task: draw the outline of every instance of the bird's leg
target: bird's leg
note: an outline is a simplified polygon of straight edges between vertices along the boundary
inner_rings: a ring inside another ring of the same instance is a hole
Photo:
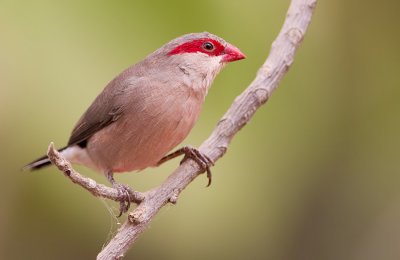
[[[201,168],[203,170],[207,172],[208,183],[207,187],[210,186],[212,178],[210,167],[214,165],[214,162],[207,156],[201,152],[197,149],[190,146],[185,146],[180,149],[174,152],[163,157],[157,164],[157,165],[161,165],[163,163],[179,156],[183,154],[185,155],[181,163],[182,164],[185,160],[190,159],[194,160]]]
[[[106,173],[107,177],[107,178],[115,189],[117,190],[121,199],[120,200],[120,212],[118,216],[119,217],[124,213],[128,211],[131,203],[131,199],[134,198],[134,193],[132,189],[127,185],[121,184],[116,182],[113,176],[113,172],[110,171]]]

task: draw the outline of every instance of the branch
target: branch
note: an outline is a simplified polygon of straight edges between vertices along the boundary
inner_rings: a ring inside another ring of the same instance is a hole
[[[292,0],[283,26],[279,34],[273,43],[269,56],[258,72],[256,77],[246,90],[239,96],[235,100],[229,109],[222,118],[208,139],[200,146],[199,150],[215,162],[224,155],[232,138],[252,117],[258,108],[266,102],[278,85],[281,79],[286,73],[293,62],[294,55],[302,40],[310,22],[317,0]],[[147,226],[151,220],[163,206],[169,202],[175,203],[181,191],[195,179],[201,172],[199,166],[191,160],[187,160],[181,165],[159,186],[143,194],[138,193],[137,201],[140,205],[128,215],[128,220],[124,223],[111,240],[102,250],[96,259],[121,259]],[[73,182],[77,183],[97,196],[101,196],[118,201],[120,198],[114,189],[106,187],[80,175],[72,169],[71,165],[56,153],[51,144],[49,150],[49,157]]]
[[[107,198],[115,201],[119,201],[123,199],[123,194],[121,194],[115,189],[101,184],[97,184],[94,180],[83,176],[72,168],[71,163],[62,156],[55,148],[53,143],[50,143],[47,154],[51,162],[61,171],[74,183],[79,185],[90,192],[95,196]],[[132,202],[139,203],[144,200],[144,194],[134,191],[133,194]]]
[[[215,162],[224,155],[230,142],[234,136],[251,118],[259,107],[266,102],[272,93],[277,87],[281,79],[286,73],[293,62],[294,55],[302,40],[310,22],[316,4],[316,0],[292,0],[283,26],[279,34],[273,44],[268,58],[259,70],[255,79],[243,93],[237,97],[229,109],[219,122],[209,138],[200,146],[200,150]],[[199,169],[197,165],[191,161],[187,161],[178,168],[157,188],[151,191],[145,199],[134,211],[129,214],[128,219],[118,231],[112,240],[103,249],[99,254],[97,259],[114,259],[123,257],[127,251],[145,229],[152,218],[160,209],[164,205],[173,198],[174,202],[181,191],[200,174]]]

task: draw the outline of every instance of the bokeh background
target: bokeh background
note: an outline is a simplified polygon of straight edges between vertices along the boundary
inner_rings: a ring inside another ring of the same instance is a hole
[[[177,205],[164,207],[125,259],[279,259],[286,260],[309,259],[337,260],[400,259],[400,85],[399,75],[400,45],[398,1],[320,0],[312,23],[291,69],[267,104],[258,111],[251,122],[235,138],[227,153],[213,169],[214,179],[211,188],[205,188],[206,178],[202,175],[182,193]],[[210,1],[100,1],[0,0],[0,259],[93,259],[125,218],[115,219],[117,204],[94,197],[68,180],[53,168],[33,173],[19,171],[22,165],[45,153],[50,140],[60,147],[66,143],[73,125],[103,87],[118,73],[175,37],[190,32],[209,31],[223,37],[240,48],[248,56],[246,60],[231,64],[218,76],[207,99],[199,122],[184,143],[198,146],[209,134],[235,97],[247,86],[264,60],[284,20],[289,0]],[[175,160],[157,169],[149,169],[139,174],[117,175],[119,181],[143,191],[160,184],[179,163]],[[78,166],[84,174],[106,184],[105,177]]]

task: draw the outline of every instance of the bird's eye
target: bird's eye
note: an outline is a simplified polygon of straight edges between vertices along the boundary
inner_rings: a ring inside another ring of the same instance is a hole
[[[210,42],[206,42],[202,44],[204,45],[202,46],[204,50],[210,52],[214,50],[215,48],[214,44]]]

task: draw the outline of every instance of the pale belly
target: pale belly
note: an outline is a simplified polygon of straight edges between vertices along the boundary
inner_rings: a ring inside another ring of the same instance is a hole
[[[155,166],[160,159],[183,141],[193,127],[199,115],[203,100],[192,97],[186,97],[181,100],[177,99],[169,99],[172,101],[161,104],[156,103],[146,106],[142,111],[132,111],[124,115],[117,121],[105,128],[101,130],[90,138],[86,149],[89,156],[96,168],[101,171],[124,172],[137,170],[141,170],[147,167]]]

